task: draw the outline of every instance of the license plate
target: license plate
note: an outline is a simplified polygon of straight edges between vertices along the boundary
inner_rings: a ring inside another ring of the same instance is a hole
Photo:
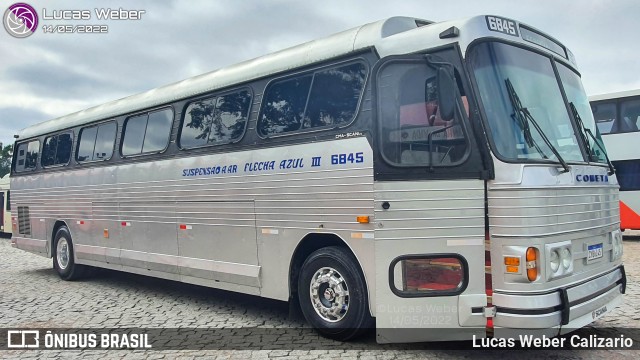
[[[587,261],[589,261],[597,259],[602,257],[603,255],[603,245],[604,244],[600,243],[599,244],[589,245],[588,248],[588,252]]]
[[[603,316],[608,310],[606,306],[603,306],[603,307],[592,312],[592,317],[594,320],[599,318]]]

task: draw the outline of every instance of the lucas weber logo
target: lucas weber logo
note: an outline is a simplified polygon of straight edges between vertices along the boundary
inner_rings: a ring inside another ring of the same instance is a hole
[[[16,3],[12,5],[4,12],[3,23],[6,30],[11,36],[18,38],[24,38],[32,35],[36,31],[38,24],[38,16],[36,10],[31,6],[25,3]]]

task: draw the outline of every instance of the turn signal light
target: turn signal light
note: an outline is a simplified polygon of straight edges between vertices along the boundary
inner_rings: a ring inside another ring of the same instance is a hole
[[[519,273],[520,271],[518,266],[506,266],[506,272],[509,273]]]
[[[518,256],[506,256],[504,257],[504,261],[505,269],[506,273],[516,273],[514,274],[520,273],[520,257]]]
[[[537,279],[538,274],[537,267],[537,253],[536,248],[532,247],[528,247],[526,253],[526,261],[527,277],[529,281],[533,281]]]
[[[358,223],[364,224],[368,224],[370,222],[369,220],[369,216],[357,216],[356,219]]]
[[[520,264],[520,257],[505,256],[504,261],[505,265],[515,266],[519,266]]]

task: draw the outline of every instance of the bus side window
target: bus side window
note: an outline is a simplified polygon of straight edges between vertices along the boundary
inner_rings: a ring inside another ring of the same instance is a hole
[[[626,100],[621,103],[621,115],[619,120],[618,118],[618,124],[617,132],[633,132],[638,131],[638,120],[640,116],[640,100]]]
[[[598,129],[601,134],[606,134],[616,132],[613,128],[614,123],[616,123],[616,107],[615,103],[599,103],[591,105],[592,110]]]
[[[378,76],[380,82],[378,86],[378,104],[381,117],[383,140],[383,153],[388,161],[405,166],[455,166],[463,161],[467,153],[467,142],[459,113],[455,114],[454,118],[448,121],[443,120],[438,109],[437,84],[435,70],[422,63],[404,62],[398,61],[387,64]],[[468,113],[468,103],[465,95],[460,98],[465,109]]]
[[[261,135],[266,136],[274,134],[296,131],[301,128],[307,97],[311,83],[312,75],[307,75],[281,81],[277,81],[269,85],[265,92],[265,98],[263,107],[258,124],[258,130]]]
[[[356,63],[348,65],[315,72],[307,106],[304,117],[303,128],[310,128],[346,124],[354,118],[366,77],[366,69],[363,63]]]
[[[124,130],[124,138],[122,142],[122,155],[127,156],[153,152],[158,152],[163,150],[168,146],[170,133],[173,120],[173,111],[170,109],[161,109],[149,113],[141,114],[130,117],[125,121]]]
[[[267,86],[257,128],[260,135],[265,136],[308,129],[339,126],[349,124],[355,117],[358,105],[362,96],[367,73],[365,64],[360,62],[328,68],[286,79],[274,81]]]
[[[34,140],[27,143],[23,143],[18,145],[18,153],[16,161],[15,171],[20,172],[30,170],[35,170],[39,153],[40,148],[40,144],[38,140]]]
[[[184,149],[193,148],[208,145],[224,144],[239,140],[245,132],[251,100],[251,94],[246,89],[214,97],[199,99],[188,104],[184,114],[179,139],[179,146]]]

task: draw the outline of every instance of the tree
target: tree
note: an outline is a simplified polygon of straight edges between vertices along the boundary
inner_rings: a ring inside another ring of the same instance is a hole
[[[13,146],[12,145],[8,145],[3,148],[2,149],[0,153],[0,178],[3,177],[10,172],[12,157],[13,150]]]

